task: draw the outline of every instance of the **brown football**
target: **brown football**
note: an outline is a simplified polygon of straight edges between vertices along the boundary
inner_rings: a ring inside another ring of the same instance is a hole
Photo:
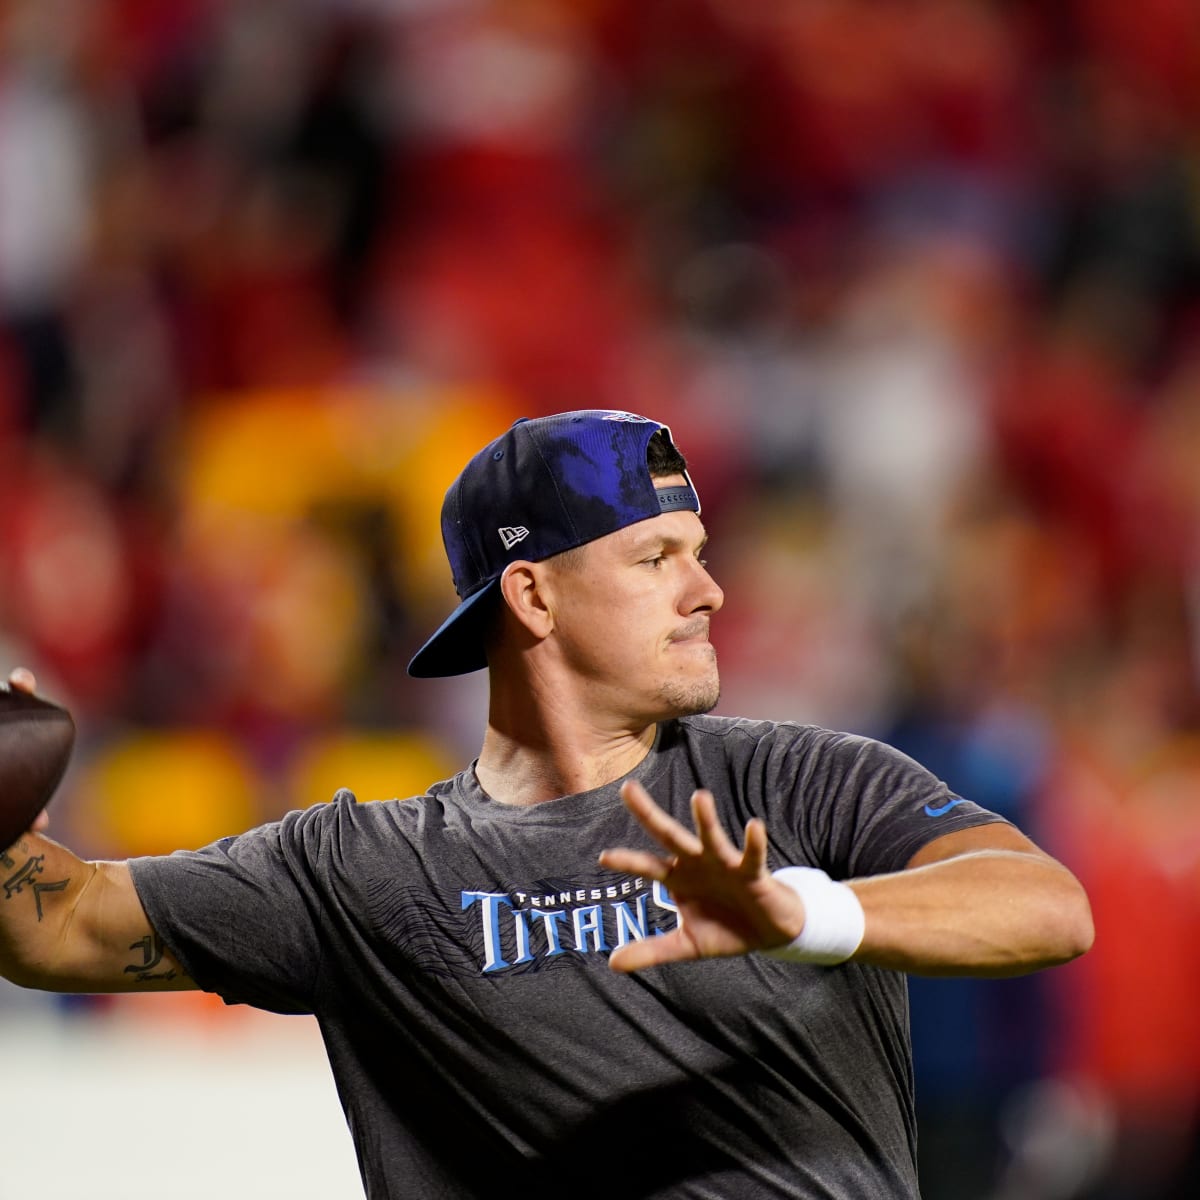
[[[69,762],[75,741],[75,724],[67,710],[41,697],[0,684],[0,851],[7,848],[29,829],[60,783]]]

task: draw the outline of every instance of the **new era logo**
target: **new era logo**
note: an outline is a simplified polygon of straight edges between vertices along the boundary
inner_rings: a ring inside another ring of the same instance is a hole
[[[506,549],[510,549],[517,544],[529,536],[529,530],[523,526],[517,526],[513,527],[499,527],[498,532]]]

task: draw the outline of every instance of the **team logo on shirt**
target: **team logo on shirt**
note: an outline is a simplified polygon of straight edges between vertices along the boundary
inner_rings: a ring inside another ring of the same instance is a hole
[[[460,894],[461,909],[469,920],[464,932],[483,974],[511,970],[537,970],[574,955],[603,955],[632,941],[666,933],[676,927],[678,910],[664,887],[657,881],[606,876],[602,881],[579,882],[544,880],[517,889],[463,889]]]

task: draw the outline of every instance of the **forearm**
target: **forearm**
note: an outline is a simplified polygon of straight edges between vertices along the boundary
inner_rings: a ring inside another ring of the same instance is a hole
[[[29,832],[0,855],[0,974],[21,986],[64,992],[108,992],[142,990],[176,990],[195,986],[158,937],[142,910],[125,864],[84,861],[62,845],[42,835]]]
[[[1088,950],[1093,936],[1090,909],[1082,887],[1066,869],[1046,855],[1002,849],[982,849],[891,874],[848,881],[864,908],[866,933],[854,959],[913,974],[995,976],[1017,975],[1066,962]]]
[[[0,975],[25,986],[38,986],[34,981],[51,970],[63,951],[74,910],[80,896],[94,881],[96,865],[85,862],[59,844],[39,834],[28,833],[0,854]]]

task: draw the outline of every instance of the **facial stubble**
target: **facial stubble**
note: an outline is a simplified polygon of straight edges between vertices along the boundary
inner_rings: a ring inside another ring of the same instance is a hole
[[[689,679],[673,676],[665,680],[658,693],[663,709],[675,717],[680,717],[704,714],[716,707],[720,697],[720,681],[713,651],[714,659],[710,672],[701,679]]]

